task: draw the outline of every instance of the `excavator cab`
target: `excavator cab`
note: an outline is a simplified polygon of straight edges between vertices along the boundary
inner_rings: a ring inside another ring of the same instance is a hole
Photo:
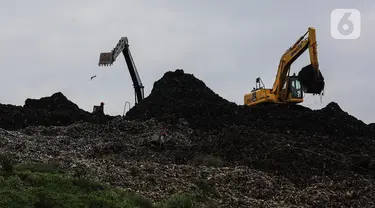
[[[294,75],[289,77],[289,86],[290,98],[293,99],[302,99],[303,97],[303,92],[302,87],[300,81],[299,81],[297,76]]]
[[[292,76],[288,76],[286,77],[286,81],[280,93],[280,97],[281,101],[285,103],[294,104],[298,103],[303,102],[303,88],[299,80],[298,81],[298,77],[294,72]]]

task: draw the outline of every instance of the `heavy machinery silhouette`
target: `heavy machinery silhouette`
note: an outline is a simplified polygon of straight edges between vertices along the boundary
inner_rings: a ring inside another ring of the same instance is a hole
[[[98,66],[110,66],[115,62],[117,57],[122,53],[124,55],[125,59],[133,84],[135,91],[135,103],[137,103],[144,99],[144,87],[142,83],[131,54],[129,48],[128,38],[126,37],[122,37],[119,41],[115,48],[110,52],[102,53],[100,55],[99,62]]]
[[[303,102],[303,93],[319,94],[323,91],[325,83],[319,68],[317,50],[316,35],[315,28],[309,27],[307,32],[296,41],[282,56],[279,65],[275,81],[272,89],[266,89],[262,81],[259,77],[256,80],[256,87],[249,93],[245,94],[244,99],[244,104],[250,106],[269,103],[294,104]],[[291,64],[307,50],[309,48],[310,64],[302,68],[297,77],[294,73],[291,77],[290,75],[290,70]]]

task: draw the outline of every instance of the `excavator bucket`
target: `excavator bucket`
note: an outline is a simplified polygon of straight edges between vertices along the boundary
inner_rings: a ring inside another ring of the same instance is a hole
[[[109,53],[102,53],[100,54],[99,63],[98,65],[101,66],[105,66],[112,65],[114,61],[113,59],[113,55],[110,51]]]
[[[324,78],[320,71],[321,70],[316,70],[311,64],[302,68],[300,72],[298,74],[298,79],[301,84],[303,89],[305,93],[316,94],[320,94],[323,90],[325,85]]]

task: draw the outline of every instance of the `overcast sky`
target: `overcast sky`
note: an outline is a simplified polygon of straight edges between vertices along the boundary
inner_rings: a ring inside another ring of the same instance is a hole
[[[133,85],[124,59],[121,55],[113,66],[102,68],[97,65],[100,52],[110,51],[121,37],[128,37],[132,54],[145,88],[146,97],[150,92],[154,82],[162,77],[166,71],[181,68],[202,80],[213,90],[223,97],[238,104],[243,104],[243,97],[255,84],[255,79],[260,76],[267,87],[272,87],[281,55],[311,26],[316,27],[320,67],[326,81],[325,95],[321,100],[319,96],[306,95],[304,105],[314,109],[322,108],[332,101],[338,102],[342,109],[367,123],[375,122],[375,89],[374,85],[375,69],[375,0],[288,1],[266,0],[261,1],[249,0],[111,0],[71,0],[57,1],[37,0],[1,1],[0,16],[0,58],[2,75],[0,77],[0,103],[23,105],[26,98],[40,98],[60,91],[83,109],[91,111],[93,105],[102,101],[106,103],[105,113],[115,115],[122,114],[125,101],[134,102]],[[332,38],[330,32],[330,15],[332,10],[338,8],[355,8],[361,12],[361,34],[358,40],[337,40]],[[292,72],[296,72],[309,63],[308,51],[292,65]],[[98,76],[90,82],[92,75]]]

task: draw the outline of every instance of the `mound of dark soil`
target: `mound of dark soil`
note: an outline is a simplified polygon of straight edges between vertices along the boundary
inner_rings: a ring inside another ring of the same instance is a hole
[[[299,121],[299,128],[303,128],[304,131],[309,132],[316,132],[316,134],[327,135],[333,135],[343,137],[371,136],[372,135],[370,127],[360,120],[352,116],[346,112],[342,110],[338,104],[334,102],[331,102],[325,107],[319,110],[313,111],[307,114],[304,114],[295,118],[295,121]]]
[[[0,128],[1,128],[9,130],[15,130],[27,125],[24,124],[26,123],[24,115],[24,111],[22,107],[23,106],[17,106],[6,104],[8,105],[0,104]]]
[[[61,92],[57,92],[52,95],[53,96],[47,97],[43,97],[39,99],[31,99],[29,98],[25,100],[24,108],[35,109],[42,109],[50,111],[70,111],[74,112],[87,113],[79,108],[76,104],[66,98]]]
[[[58,92],[49,97],[44,97],[40,99],[26,99],[24,106],[20,106],[6,105],[0,104],[0,128],[11,130],[15,130],[31,126],[39,125],[48,126],[54,125],[55,126],[63,126],[72,124],[78,121],[82,121],[94,123],[96,120],[94,115],[81,109],[74,103],[66,98],[61,92]],[[107,120],[112,117],[107,116]]]
[[[312,110],[299,105],[288,106],[284,105],[274,105],[250,107],[237,105],[227,101],[219,96],[207,87],[204,83],[193,76],[180,70],[173,72],[168,72],[156,83],[149,97],[129,111],[128,116],[132,119],[142,119],[155,118],[165,121],[173,121],[179,118],[185,118],[191,126],[197,130],[199,138],[188,152],[180,154],[182,158],[191,159],[192,155],[211,154],[224,159],[231,164],[245,164],[257,169],[282,175],[299,184],[303,184],[310,180],[314,181],[313,176],[344,176],[353,171],[371,174],[375,169],[374,156],[374,136],[371,125],[367,125],[341,109],[337,103],[332,102],[320,110]]]
[[[136,119],[143,120],[154,118],[167,122],[173,123],[182,118],[186,119],[189,123],[191,127],[206,130],[223,128],[230,125],[245,126],[251,128],[262,129],[266,129],[270,132],[305,132],[324,135],[338,136],[369,135],[370,127],[342,110],[336,103],[332,102],[322,109],[314,111],[308,108],[298,105],[289,106],[285,105],[276,105],[249,107],[247,106],[239,106],[222,98],[206,86],[204,82],[181,70],[165,73],[163,77],[154,84],[151,94],[127,113],[127,117],[132,120]]]
[[[131,119],[139,119],[144,120],[152,118],[155,118],[170,122],[176,122],[180,118],[184,118],[189,121],[193,127],[204,127],[209,129],[220,126],[228,122],[222,122],[233,120],[233,115],[237,115],[241,113],[237,110],[237,105],[224,99],[215,93],[205,85],[205,83],[190,74],[185,74],[183,70],[177,70],[174,72],[168,72],[159,80],[155,82],[151,94],[147,97],[144,100],[127,112],[126,116]]]
[[[224,159],[232,165],[242,164],[278,175],[281,175],[298,184],[305,184],[315,180],[313,176],[327,176],[331,177],[341,175],[353,174],[357,173],[374,175],[375,171],[374,154],[375,141],[373,138],[357,136],[337,137],[326,136],[317,131],[315,134],[307,134],[291,132],[289,133],[272,133],[262,130],[236,126],[231,126],[218,131],[214,131],[204,134],[198,142],[191,148],[192,154],[211,154]]]
[[[375,130],[375,123],[371,123],[368,125],[374,132]]]

